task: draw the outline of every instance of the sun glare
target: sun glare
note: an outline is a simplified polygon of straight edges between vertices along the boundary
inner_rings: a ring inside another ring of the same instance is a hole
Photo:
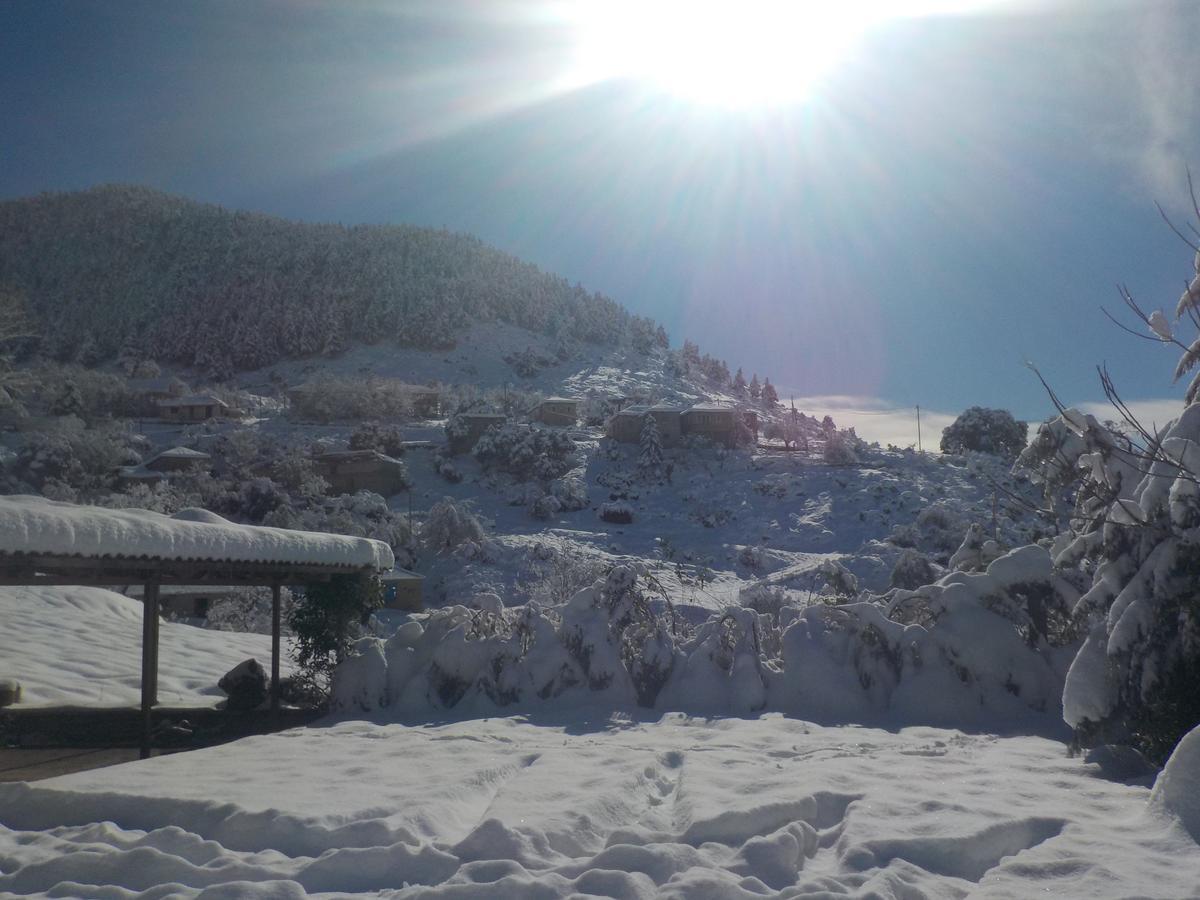
[[[574,80],[582,84],[614,78],[633,78],[690,101],[734,108],[786,104],[804,100],[823,76],[836,66],[868,28],[886,19],[968,11],[981,5],[980,0],[788,0],[597,0],[580,4],[574,17],[581,38]]]

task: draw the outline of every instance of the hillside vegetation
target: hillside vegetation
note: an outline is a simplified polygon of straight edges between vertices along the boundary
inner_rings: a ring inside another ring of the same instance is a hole
[[[503,321],[570,343],[629,344],[646,349],[667,344],[666,332],[649,319],[632,315],[610,298],[584,290],[467,235],[403,225],[306,224],[204,204],[141,187],[108,186],[77,192],[48,194],[0,203],[0,288],[23,298],[41,330],[43,350],[58,359],[89,364],[126,352],[197,367],[221,378],[238,369],[258,368],[286,358],[339,352],[351,341],[393,340],[416,347],[448,347],[470,323]]]

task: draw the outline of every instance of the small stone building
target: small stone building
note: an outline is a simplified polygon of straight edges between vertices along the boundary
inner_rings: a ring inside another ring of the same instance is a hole
[[[384,594],[384,608],[406,611],[420,611],[423,607],[423,587],[424,577],[404,569],[397,567],[381,575]]]
[[[665,447],[673,446],[679,443],[682,435],[681,408],[672,405],[660,403],[653,406],[636,405],[620,410],[609,420],[608,437],[621,442],[636,443],[640,441],[643,419],[646,414],[650,414],[654,419],[658,429],[661,444]]]
[[[184,397],[189,391],[188,386],[177,377],[160,377],[147,379],[129,379],[128,384],[129,390],[133,394],[138,414],[146,417],[159,415],[159,404],[164,401],[168,401]]]
[[[228,414],[228,405],[212,395],[190,395],[192,396],[176,397],[157,401],[158,416],[166,421],[195,423],[223,417]]]
[[[681,416],[683,433],[700,436],[727,447],[733,447],[735,440],[735,423],[737,412],[733,407],[702,403],[695,405],[683,412]]]
[[[578,418],[579,401],[574,399],[559,397],[550,397],[541,401],[532,411],[532,418],[536,421],[549,425],[568,426],[576,425]]]
[[[411,404],[414,415],[423,418],[436,418],[440,412],[440,391],[436,388],[422,385],[406,384],[403,389]]]
[[[350,494],[362,490],[372,491],[386,497],[402,492],[408,485],[404,467],[401,461],[375,450],[349,450],[321,453],[314,461],[317,473],[329,482],[331,494]]]

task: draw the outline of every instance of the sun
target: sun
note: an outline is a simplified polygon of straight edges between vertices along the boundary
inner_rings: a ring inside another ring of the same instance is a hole
[[[981,5],[980,0],[717,0],[589,0],[575,6],[573,18],[580,39],[574,81],[584,84],[615,78],[635,79],[689,101],[735,109],[802,102],[870,27],[890,18],[964,11]]]

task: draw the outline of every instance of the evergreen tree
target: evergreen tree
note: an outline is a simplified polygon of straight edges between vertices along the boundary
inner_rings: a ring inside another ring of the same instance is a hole
[[[733,379],[732,386],[735,396],[743,400],[747,395],[747,385],[742,368],[739,366]]]
[[[59,416],[74,415],[81,415],[84,407],[84,400],[82,392],[77,383],[72,379],[66,379],[54,399],[52,406],[52,413]]]
[[[776,390],[767,377],[764,382],[761,395],[762,402],[770,408],[772,408],[778,405],[778,396]]]
[[[754,373],[748,387],[749,396],[752,400],[757,401],[761,398],[762,389],[756,373]]]
[[[661,477],[664,461],[663,450],[656,420],[652,414],[646,413],[643,417],[640,438],[640,448],[638,464],[639,475],[656,480]]]

